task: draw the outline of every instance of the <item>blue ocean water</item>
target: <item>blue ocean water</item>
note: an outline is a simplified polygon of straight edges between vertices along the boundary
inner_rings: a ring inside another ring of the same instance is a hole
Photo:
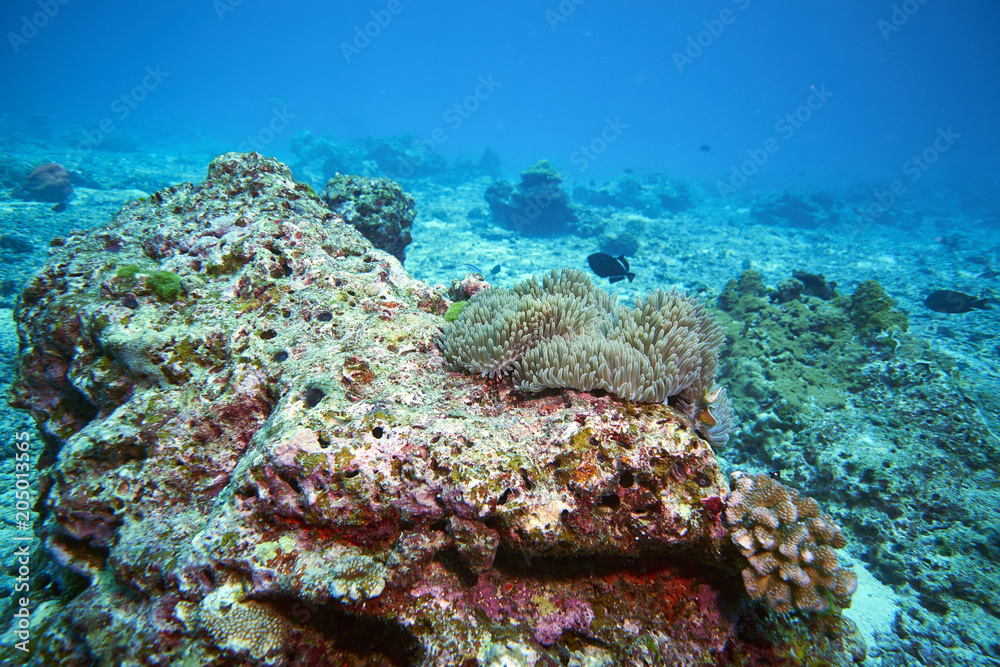
[[[867,281],[877,281],[909,321],[905,346],[890,330],[831,398],[821,385],[795,396],[776,367],[799,352],[774,353],[775,368],[725,363],[745,381],[737,407],[744,425],[721,456],[727,466],[774,471],[830,504],[851,535],[850,553],[870,577],[858,614],[871,642],[869,664],[1000,665],[1000,522],[993,516],[999,503],[1000,345],[997,300],[1000,248],[1000,4],[990,0],[772,0],[610,3],[592,0],[480,3],[416,0],[268,3],[251,0],[204,0],[146,4],[113,0],[6,0],[0,8],[0,148],[5,348],[15,350],[10,314],[25,276],[41,265],[49,238],[107,221],[124,202],[175,182],[201,179],[213,155],[254,150],[286,162],[318,191],[339,167],[305,155],[306,139],[332,147],[387,140],[401,150],[380,161],[353,162],[369,176],[393,177],[417,199],[417,220],[403,266],[417,278],[446,285],[473,265],[504,286],[557,266],[587,267],[586,256],[604,251],[627,256],[636,280],[600,283],[626,300],[658,287],[678,287],[715,301],[746,268],[760,272],[769,304],[794,302],[793,271],[825,275],[848,300]],[[492,222],[484,192],[495,177],[517,182],[520,172],[545,159],[561,174],[563,190],[589,212],[578,227],[555,234],[523,235]],[[26,166],[61,162],[76,178],[70,218],[21,203],[15,194]],[[644,208],[625,189],[656,173],[683,187],[690,200]],[[839,440],[787,414],[843,414]],[[911,479],[901,469],[927,451],[927,470]],[[497,170],[472,168],[489,149],[499,161]],[[413,178],[412,169],[439,159],[447,167]],[[942,404],[962,418],[945,424],[935,412]],[[952,307],[958,298],[977,302],[976,308]],[[16,373],[12,365],[1,373],[5,387]],[[7,411],[2,419],[10,428],[21,418]],[[805,335],[789,325],[788,339]]]
[[[95,128],[109,118],[116,130],[167,143],[192,140],[191,129],[217,148],[234,148],[269,124],[276,109],[288,112],[287,126],[268,145],[269,152],[286,157],[289,138],[302,129],[347,140],[363,136],[409,134],[434,141],[434,149],[450,159],[494,146],[513,173],[543,156],[572,166],[572,155],[602,132],[607,118],[621,122],[620,136],[580,174],[603,179],[627,169],[671,172],[708,183],[723,177],[772,136],[781,145],[756,180],[763,186],[842,185],[897,175],[905,161],[932,143],[939,128],[950,128],[963,138],[950,156],[924,175],[929,179],[968,181],[988,176],[1000,147],[997,30],[1000,8],[990,1],[957,1],[769,3],[748,0],[700,3],[507,2],[484,6],[467,3],[296,3],[288,7],[228,0],[138,6],[127,2],[6,2],[0,12],[6,36],[0,80],[6,92],[0,113],[50,115],[55,123]],[[829,92],[806,121],[779,122],[808,102],[814,88]],[[142,99],[115,104],[139,86],[149,87]],[[147,67],[163,73],[149,78]]]

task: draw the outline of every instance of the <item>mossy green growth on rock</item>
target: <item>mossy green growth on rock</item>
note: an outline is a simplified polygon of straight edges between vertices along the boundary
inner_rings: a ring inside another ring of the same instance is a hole
[[[908,320],[905,314],[895,308],[895,301],[887,295],[883,288],[877,281],[869,280],[860,284],[853,294],[850,309],[850,317],[859,335],[868,339],[893,330],[904,332],[908,330]]]
[[[133,278],[138,273],[143,272],[140,266],[130,264],[119,267],[116,272],[116,276],[120,277],[129,278]]]
[[[718,306],[728,312],[738,311],[743,312],[754,312],[762,310],[768,305],[764,298],[766,291],[762,276],[758,271],[748,270],[742,273],[738,281],[733,279],[729,280],[718,300]]]
[[[556,184],[561,183],[563,179],[560,173],[550,164],[548,160],[543,159],[534,165],[521,172],[521,178],[524,185],[531,186],[547,183]]]
[[[117,269],[115,276],[134,279],[137,274],[147,275],[147,282],[150,288],[160,301],[171,303],[175,302],[182,288],[181,279],[177,274],[166,271],[153,271],[145,270],[136,265],[125,265]]]
[[[762,449],[761,454],[765,455],[808,424],[814,412],[842,409],[861,368],[871,351],[857,339],[847,311],[848,299],[823,300],[806,294],[785,303],[772,303],[764,295],[771,293],[758,272],[746,271],[736,280],[731,280],[719,298],[720,320],[727,329],[730,342],[721,355],[721,373],[737,412],[744,417],[746,443]]]
[[[443,317],[446,322],[451,322],[457,319],[461,314],[468,302],[466,301],[459,301],[452,304],[444,314]]]

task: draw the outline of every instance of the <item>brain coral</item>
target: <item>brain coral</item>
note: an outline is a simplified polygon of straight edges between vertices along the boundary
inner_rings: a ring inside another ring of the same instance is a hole
[[[474,296],[459,317],[446,328],[439,342],[450,367],[492,377],[510,374],[517,389],[533,393],[548,388],[569,388],[581,391],[604,390],[622,399],[643,403],[674,402],[692,418],[712,444],[725,444],[733,427],[732,410],[725,391],[714,387],[718,355],[725,338],[723,329],[698,300],[676,292],[651,291],[632,308],[615,306],[615,296],[594,286],[587,274],[575,269],[563,269],[542,277],[541,283],[534,277],[510,289],[489,288]]]
[[[729,496],[725,517],[733,530],[732,539],[751,565],[742,571],[747,592],[755,599],[764,598],[774,610],[784,614],[794,609],[810,612],[822,612],[829,609],[833,600],[846,607],[857,586],[857,576],[852,570],[840,568],[835,550],[847,544],[841,530],[828,515],[821,514],[818,503],[810,497],[800,497],[798,493],[766,475],[746,475],[739,472],[732,474],[737,488]]]

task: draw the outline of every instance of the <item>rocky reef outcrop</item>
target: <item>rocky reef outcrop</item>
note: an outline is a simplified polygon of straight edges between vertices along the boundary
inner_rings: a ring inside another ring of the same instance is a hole
[[[413,197],[404,192],[398,184],[388,179],[337,174],[327,182],[321,198],[338,217],[355,228],[378,248],[389,252],[402,263],[405,258],[405,248],[411,241],[411,228],[416,214]]]
[[[766,659],[798,665],[805,654],[831,665],[851,663],[851,633],[843,625],[775,617],[746,596],[724,511],[728,488],[710,445],[696,436],[687,417],[666,405],[639,405],[591,393],[556,391],[525,398],[504,383],[448,372],[435,343],[448,302],[329,210],[279,162],[254,154],[226,154],[212,162],[205,182],[171,187],[127,205],[107,227],[69,236],[25,287],[16,315],[22,350],[14,403],[34,413],[47,448],[40,458],[39,534],[51,563],[34,583],[43,602],[32,618],[33,664],[256,665],[598,665],[761,664]]]
[[[497,180],[486,190],[485,197],[495,221],[525,236],[547,236],[567,233],[571,224],[579,219],[568,194],[561,188],[563,178],[546,159],[521,172],[521,180],[516,185],[504,180]]]

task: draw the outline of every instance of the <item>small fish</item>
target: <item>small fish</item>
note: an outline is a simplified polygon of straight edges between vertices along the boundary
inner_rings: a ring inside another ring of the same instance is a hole
[[[474,265],[468,262],[465,266],[472,270],[473,272],[482,276],[484,276],[485,275],[483,271]]]
[[[54,212],[64,212],[67,208],[67,204],[64,200],[64,202],[60,202],[54,205],[51,209]]]
[[[974,297],[960,292],[949,290],[938,290],[931,293],[924,301],[924,305],[937,312],[952,314],[968,313],[975,309],[987,309],[987,299]]]
[[[606,253],[599,252],[588,256],[587,260],[594,273],[603,278],[609,278],[609,283],[614,283],[627,278],[631,283],[636,274],[629,271],[629,264],[623,255],[616,258]]]
[[[988,268],[976,277],[978,278],[989,279],[995,279],[1000,276],[1000,272]]]
[[[709,145],[705,144],[699,146],[699,150],[703,152],[710,152],[711,148]]]

